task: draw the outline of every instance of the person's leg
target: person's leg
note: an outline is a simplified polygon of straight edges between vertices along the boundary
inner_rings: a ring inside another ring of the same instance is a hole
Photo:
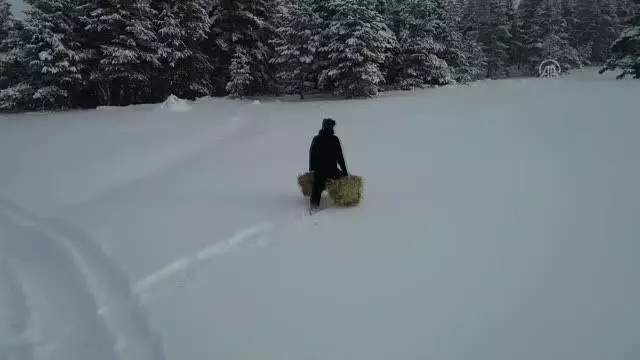
[[[314,177],[312,192],[310,202],[311,207],[315,207],[315,208],[319,207],[321,199],[322,192],[324,191],[326,179],[326,175],[321,173],[315,172]]]

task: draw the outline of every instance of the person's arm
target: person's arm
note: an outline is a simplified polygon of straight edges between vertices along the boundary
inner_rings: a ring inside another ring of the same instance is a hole
[[[340,140],[336,137],[337,150],[338,158],[338,162],[342,171],[344,173],[344,177],[348,175],[348,173],[346,165]]]

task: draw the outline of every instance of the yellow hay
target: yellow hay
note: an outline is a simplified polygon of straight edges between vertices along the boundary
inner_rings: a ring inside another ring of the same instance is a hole
[[[310,197],[312,192],[313,184],[313,173],[309,172],[299,175],[298,180],[298,185],[300,186],[303,196],[308,197]]]
[[[329,180],[327,184],[327,190],[334,203],[341,206],[354,206],[360,203],[363,193],[363,184],[364,182],[362,177],[350,175],[350,176],[334,180]]]
[[[334,203],[340,206],[353,206],[359,204],[363,195],[363,186],[364,182],[363,177],[351,175],[350,176],[334,180],[327,180],[326,187],[329,194]],[[314,176],[312,172],[308,172],[298,176],[298,184],[304,197],[310,197],[312,192]]]

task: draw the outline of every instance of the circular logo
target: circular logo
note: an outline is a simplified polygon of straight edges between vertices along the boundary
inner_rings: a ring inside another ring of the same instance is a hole
[[[560,64],[556,60],[552,59],[548,59],[541,62],[538,69],[539,77],[546,78],[552,77],[557,78],[562,71]]]

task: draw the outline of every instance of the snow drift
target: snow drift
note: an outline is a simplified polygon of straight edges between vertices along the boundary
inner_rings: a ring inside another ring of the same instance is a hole
[[[187,100],[181,99],[176,96],[172,94],[158,107],[161,109],[165,109],[172,112],[184,112],[189,111],[193,108],[190,105]]]

